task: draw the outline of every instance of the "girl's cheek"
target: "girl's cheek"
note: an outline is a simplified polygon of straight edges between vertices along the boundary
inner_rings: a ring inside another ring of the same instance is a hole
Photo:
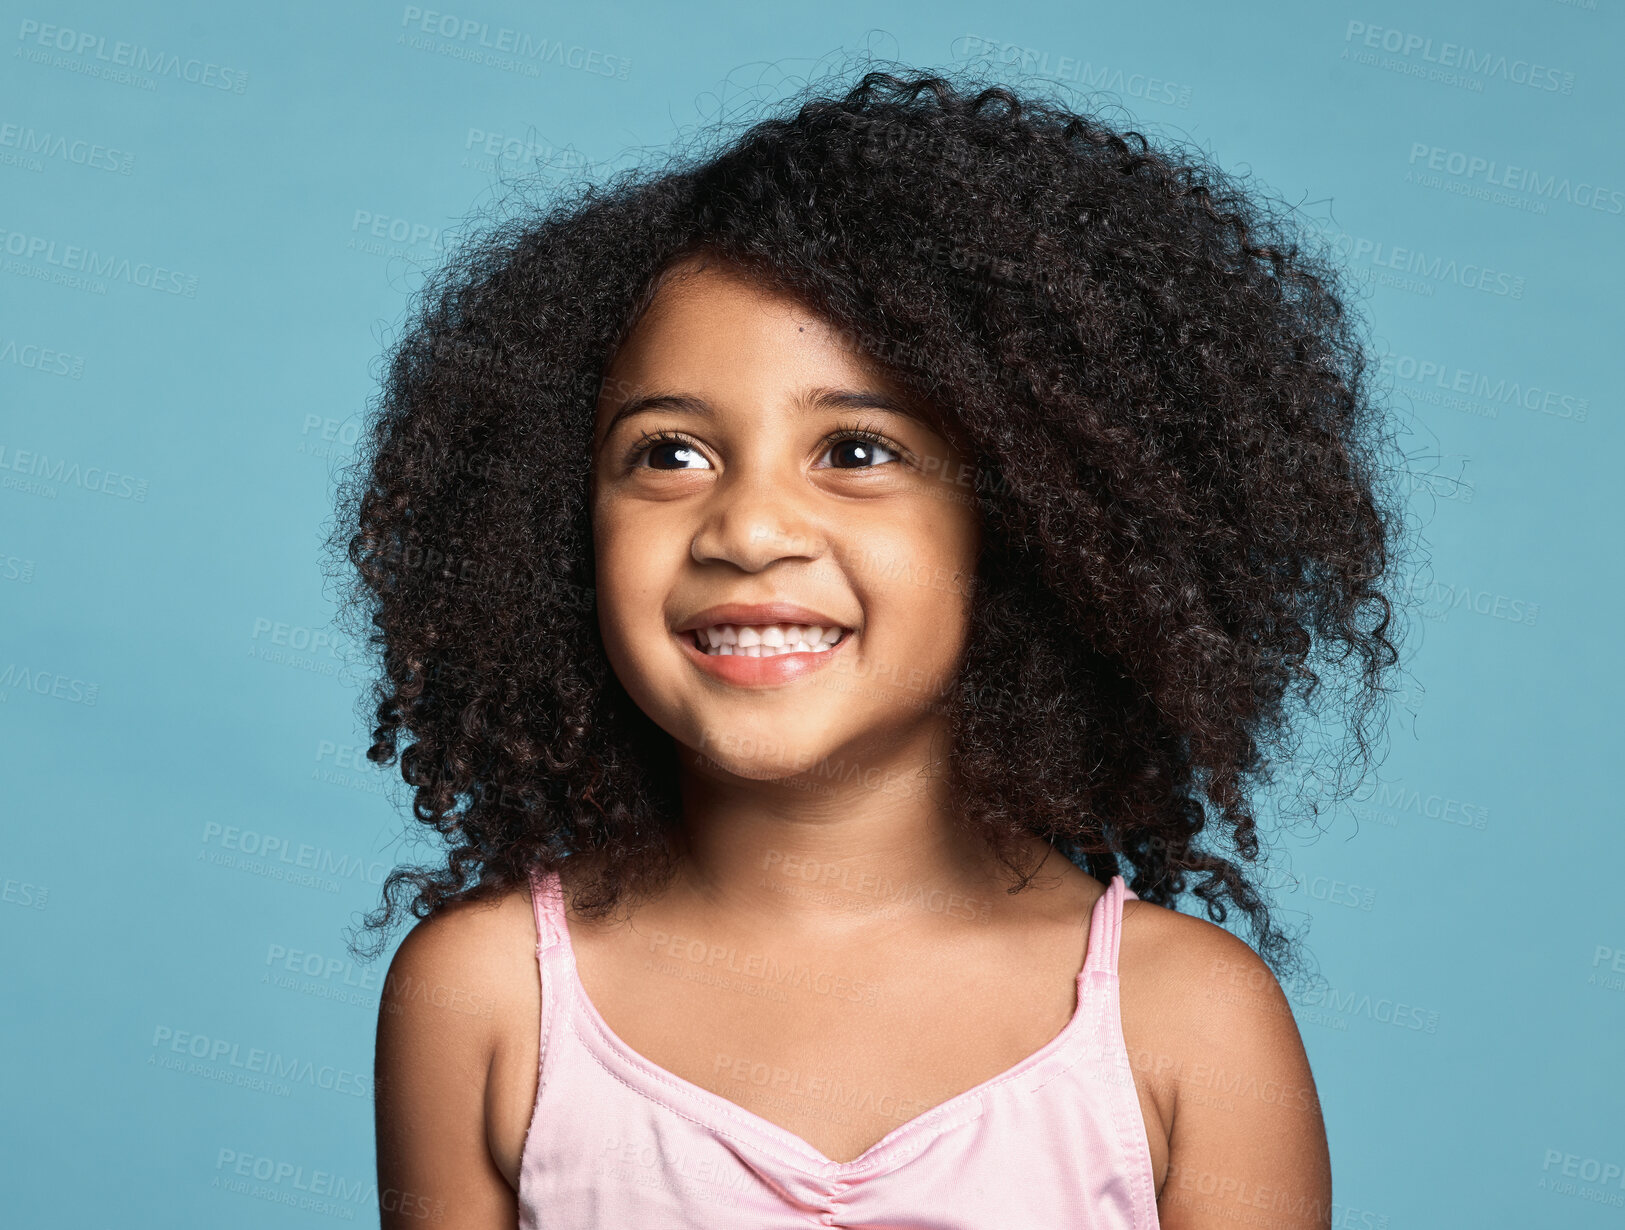
[[[658,518],[638,515],[637,507],[626,502],[609,499],[600,502],[594,511],[593,536],[596,559],[601,569],[606,567],[612,571],[629,571],[659,553],[663,536]]]
[[[615,638],[624,647],[633,634],[634,611],[647,597],[641,593],[653,579],[647,560],[639,549],[639,536],[612,513],[594,522],[595,573],[600,624],[606,641]],[[663,607],[657,595],[653,609],[658,612]]]

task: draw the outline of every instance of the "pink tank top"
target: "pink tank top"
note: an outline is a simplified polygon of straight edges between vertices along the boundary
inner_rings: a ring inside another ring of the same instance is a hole
[[[1123,901],[1134,895],[1118,875],[1092,909],[1084,964],[1076,979],[1076,1010],[1066,1026],[1046,1045],[1013,1067],[901,1124],[855,1159],[836,1163],[784,1128],[643,1058],[612,1032],[589,1000],[577,975],[557,872],[532,878],[542,996],[539,1089],[523,1147],[518,1198],[519,1230],[805,1230],[822,1226],[895,1230],[1151,1230],[1158,1226],[1150,1155],[1121,1028],[1117,966]]]

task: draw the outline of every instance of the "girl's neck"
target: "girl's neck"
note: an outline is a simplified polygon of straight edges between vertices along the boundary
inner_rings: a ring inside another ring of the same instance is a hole
[[[778,782],[748,782],[689,774],[683,783],[684,833],[678,870],[664,898],[673,906],[725,917],[745,928],[760,923],[832,937],[858,935],[875,923],[919,916],[988,919],[1008,897],[1009,872],[995,861],[983,842],[956,821],[940,776],[828,782],[819,793]],[[1042,866],[1040,880],[1066,860],[1034,836],[1023,869]]]

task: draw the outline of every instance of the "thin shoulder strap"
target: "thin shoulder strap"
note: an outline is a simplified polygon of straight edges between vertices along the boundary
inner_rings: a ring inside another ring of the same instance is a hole
[[[547,1081],[549,1042],[555,1033],[554,1022],[559,1013],[560,991],[568,987],[568,981],[561,979],[560,964],[569,960],[568,931],[564,928],[562,886],[558,870],[548,873],[532,867],[528,877],[537,934],[536,959],[540,985],[541,1009],[539,1028],[537,1102]]]
[[[1124,900],[1136,897],[1120,873],[1112,877],[1105,891],[1093,906],[1090,917],[1089,934],[1084,969],[1096,969],[1115,974],[1118,966]]]
[[[537,952],[539,957],[558,942],[561,937],[559,920],[562,903],[562,888],[558,871],[547,873],[533,867],[530,872],[530,892],[537,933]]]

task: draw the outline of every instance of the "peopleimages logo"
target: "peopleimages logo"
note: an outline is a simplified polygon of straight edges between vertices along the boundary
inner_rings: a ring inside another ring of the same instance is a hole
[[[386,1187],[380,1190],[372,1179],[348,1179],[332,1171],[223,1147],[219,1149],[215,1168],[218,1173],[209,1186],[262,1199],[310,1213],[320,1213],[353,1222],[357,1208],[369,1208],[438,1223],[444,1219],[445,1201]]]
[[[0,228],[0,250],[6,255],[33,261],[41,261],[62,271],[123,282],[145,289],[192,298],[197,294],[198,278],[163,266],[98,252],[94,249],[72,244],[59,245],[56,239]]]
[[[1162,103],[1184,109],[1190,106],[1192,86],[1141,72],[1134,72],[1068,55],[1059,55],[1052,59],[1048,49],[1027,47],[966,33],[951,43],[951,53],[958,59],[990,57],[1021,72],[1067,82],[1077,82],[1093,91],[1106,91],[1150,102]]]
[[[47,454],[31,450],[19,449],[0,440],[0,471],[7,471],[67,486],[71,486],[145,503],[149,488],[149,481],[98,466],[82,466],[79,462],[60,457],[53,459]],[[4,485],[11,486],[10,474],[5,474]],[[45,488],[54,497],[55,489]],[[42,484],[27,484],[36,488]]]
[[[313,1060],[262,1047],[246,1047],[238,1041],[157,1025],[153,1031],[148,1064],[235,1083],[285,1096],[286,1085],[300,1084],[364,1099],[372,1094],[371,1075],[330,1064],[316,1065]],[[169,1058],[163,1051],[182,1057],[181,1063]],[[251,1076],[261,1078],[257,1080],[239,1079]]]
[[[1350,19],[1345,30],[1345,42],[1418,62],[1488,78],[1495,78],[1545,92],[1572,94],[1576,78],[1574,73],[1538,63],[1443,40],[1437,42],[1429,36]]]
[[[17,150],[23,159],[53,159],[84,167],[127,175],[133,171],[134,154],[84,139],[48,131],[41,133],[30,127],[8,122],[0,125],[0,147]]]
[[[1393,244],[1386,240],[1350,234],[1323,220],[1311,219],[1313,227],[1338,255],[1349,261],[1366,265],[1377,275],[1394,274],[1398,287],[1431,295],[1437,283],[1455,285],[1463,289],[1514,299],[1523,299],[1526,281],[1525,277],[1483,265]]]
[[[496,162],[541,162],[553,170],[584,169],[588,161],[581,152],[572,148],[560,148],[528,137],[524,138],[509,136],[501,132],[469,127],[464,145],[465,151],[481,153]]]
[[[64,376],[76,380],[84,378],[85,360],[82,356],[70,354],[27,341],[20,342],[15,338],[7,338],[0,342],[0,364],[11,365],[53,375]]]
[[[441,228],[403,218],[375,213],[358,208],[354,212],[351,228],[352,233],[363,232],[372,238],[412,247],[423,244],[440,251],[446,249],[446,240]],[[352,239],[351,247],[357,246]]]
[[[160,51],[138,44],[120,41],[109,44],[105,36],[24,18],[19,27],[18,40],[24,44],[88,60],[92,75],[101,75],[96,70],[105,65],[160,77],[170,77],[193,84],[241,95],[245,92],[249,74],[245,71],[194,58],[184,58],[178,54]],[[41,52],[31,52],[26,58],[40,60]],[[75,62],[68,61],[59,66],[76,67]]]
[[[100,685],[59,673],[18,664],[14,661],[7,663],[0,673],[0,701],[4,701],[14,688],[34,694],[89,706],[97,705]]]
[[[492,28],[486,21],[411,5],[404,7],[400,25],[414,35],[431,35],[442,39],[441,51],[456,47],[462,54],[453,56],[503,68],[518,67],[528,75],[536,75],[535,64],[552,64],[607,77],[626,79],[630,68],[630,59],[577,45],[567,46],[559,41],[536,37],[527,32],[505,27]],[[420,50],[435,50],[421,39],[402,34],[401,40]]]
[[[1420,164],[1427,169],[1489,186],[1524,193],[1549,201],[1569,204],[1613,215],[1625,214],[1625,191],[1554,175],[1544,175],[1536,170],[1422,142],[1412,142],[1408,163],[1414,168]]]
[[[1389,351],[1379,357],[1378,369],[1381,374],[1431,389],[1477,399],[1494,408],[1499,406],[1514,407],[1556,418],[1585,422],[1589,411],[1589,399],[1546,387],[1542,384],[1474,371],[1443,361]],[[1493,411],[1488,417],[1498,417]]]

